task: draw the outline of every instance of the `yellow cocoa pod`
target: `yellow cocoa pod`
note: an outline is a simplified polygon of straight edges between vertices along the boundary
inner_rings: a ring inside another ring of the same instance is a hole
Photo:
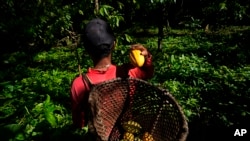
[[[154,141],[153,136],[147,132],[146,132],[143,134],[142,141]]]
[[[135,137],[134,140],[135,141],[142,141],[139,137]]]
[[[123,139],[129,141],[134,141],[134,135],[132,133],[126,132],[123,134]]]
[[[141,56],[141,51],[139,50],[133,49],[135,50],[131,50],[129,56],[130,60],[133,66],[134,65],[136,67],[142,67],[145,61],[145,58],[142,54]]]
[[[123,123],[122,122],[122,126],[125,131],[131,133],[139,133],[142,128],[140,124],[134,121],[131,120]]]

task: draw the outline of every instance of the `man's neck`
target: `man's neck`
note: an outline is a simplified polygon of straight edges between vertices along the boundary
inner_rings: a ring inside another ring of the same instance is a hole
[[[111,55],[109,55],[109,56],[96,61],[94,61],[94,68],[92,69],[103,69],[108,68],[111,64]]]

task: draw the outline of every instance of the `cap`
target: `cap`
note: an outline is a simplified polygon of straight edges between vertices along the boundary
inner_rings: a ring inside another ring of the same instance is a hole
[[[113,32],[109,24],[103,20],[99,18],[94,18],[96,19],[93,19],[86,25],[84,33],[84,43],[87,45],[94,46],[98,46],[104,44],[112,45],[115,40],[115,37]]]

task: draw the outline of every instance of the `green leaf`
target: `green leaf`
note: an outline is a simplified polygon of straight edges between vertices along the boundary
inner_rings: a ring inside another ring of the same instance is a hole
[[[50,124],[53,128],[57,126],[57,121],[55,116],[54,113],[49,111],[45,110],[45,114],[44,112],[45,116],[45,118]]]
[[[116,17],[116,26],[119,27],[119,17],[116,16],[115,19]]]
[[[190,117],[192,114],[193,113],[189,110],[184,110],[187,117]]]
[[[170,62],[173,64],[175,60],[174,55],[171,55]]]
[[[45,101],[44,102],[44,112],[45,118],[50,124],[53,128],[57,126],[57,120],[54,114],[55,107],[54,106],[52,102],[51,104],[50,97],[48,94],[47,97]]]
[[[193,80],[194,87],[195,86],[197,85],[195,80]]]
[[[18,133],[15,138],[17,140],[21,140],[19,141],[25,140],[25,137],[23,133]]]
[[[41,113],[43,109],[43,103],[40,103],[36,104],[36,106],[31,110],[34,111],[37,113]]]
[[[124,6],[124,4],[118,1],[117,2],[119,9],[122,9]]]
[[[80,10],[77,12],[81,15],[85,15],[84,14],[82,10]]]
[[[104,16],[104,12],[103,8],[100,8],[99,13],[100,15]]]
[[[125,54],[125,51],[123,50],[121,50],[121,54]]]
[[[19,132],[21,130],[22,126],[18,124],[9,124],[5,126],[4,125],[4,129],[5,129],[12,132],[13,133]]]
[[[103,8],[105,15],[109,16],[109,14],[106,8]]]
[[[220,10],[227,10],[226,2],[225,4],[224,2],[219,4],[220,8]]]
[[[132,40],[131,36],[127,35],[129,34],[124,34],[125,36],[125,38],[127,42],[131,42]]]
[[[48,105],[50,102],[50,96],[48,94],[47,97],[45,101],[44,102],[45,105]]]

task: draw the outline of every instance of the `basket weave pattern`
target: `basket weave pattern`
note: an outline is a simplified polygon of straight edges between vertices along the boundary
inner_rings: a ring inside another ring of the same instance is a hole
[[[148,132],[153,135],[154,141],[185,141],[188,133],[188,127],[187,122],[181,108],[176,101],[172,95],[166,90],[156,87],[145,81],[139,79],[133,78],[125,79],[118,78],[113,80],[107,81],[96,86],[92,90],[90,94],[89,101],[92,113],[90,118],[92,119],[89,123],[89,130],[97,135],[99,140],[108,141],[108,140],[115,141],[119,140],[124,132],[120,124],[125,121],[132,120],[138,122],[142,126],[143,132]]]

